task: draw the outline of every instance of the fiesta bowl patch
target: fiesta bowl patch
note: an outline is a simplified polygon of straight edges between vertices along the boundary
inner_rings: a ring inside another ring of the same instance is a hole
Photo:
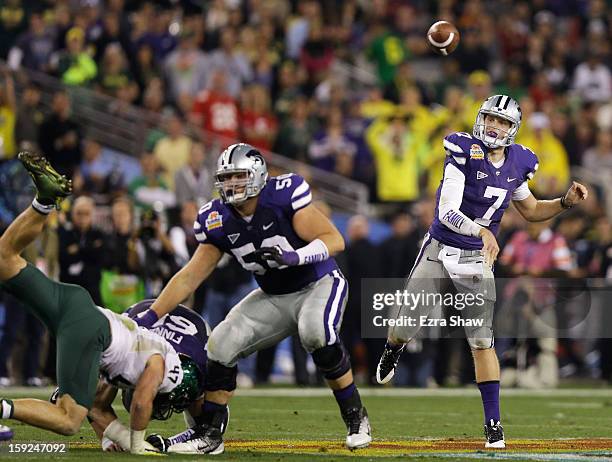
[[[470,157],[471,159],[482,160],[484,159],[484,153],[480,145],[476,144],[472,144],[470,150]]]
[[[206,220],[205,224],[207,231],[218,228],[222,226],[222,215],[221,215],[216,211],[212,211],[208,216]]]

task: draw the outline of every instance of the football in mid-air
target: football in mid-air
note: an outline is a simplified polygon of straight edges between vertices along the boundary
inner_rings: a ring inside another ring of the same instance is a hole
[[[427,41],[431,48],[437,53],[446,56],[453,52],[459,43],[460,37],[458,30],[452,23],[445,21],[437,21],[429,29],[427,35]]]

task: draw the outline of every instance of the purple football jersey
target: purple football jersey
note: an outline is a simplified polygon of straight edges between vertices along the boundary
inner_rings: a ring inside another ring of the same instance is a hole
[[[171,313],[164,316],[153,325],[149,330],[154,331],[170,343],[177,353],[185,355],[193,359],[203,373],[206,371],[207,356],[206,345],[208,338],[208,334],[206,324],[203,318],[197,313],[179,304]],[[130,307],[128,311],[129,316],[133,318],[138,314],[150,308],[155,299],[146,299]]]
[[[482,142],[467,133],[459,132],[448,135],[444,140],[444,147],[447,154],[444,166],[451,164],[458,168],[465,176],[465,183],[460,211],[475,222],[487,228],[496,236],[504,211],[508,208],[514,191],[524,182],[532,178],[538,167],[538,159],[531,150],[519,144],[513,144],[506,148],[504,163],[497,169],[486,156],[488,149]],[[482,240],[477,237],[462,235],[445,226],[438,218],[438,208],[442,182],[437,191],[435,216],[429,231],[431,236],[444,244],[463,249],[473,250],[482,248]]]
[[[269,179],[260,193],[254,215],[248,220],[240,216],[233,207],[224,204],[218,199],[209,202],[200,209],[194,228],[196,237],[201,244],[209,243],[226,253],[233,255],[244,268],[254,273],[255,279],[263,291],[270,294],[283,294],[295,292],[316,281],[337,268],[335,260],[331,258],[321,262],[291,267],[279,266],[275,263],[256,258],[253,254],[258,248],[279,246],[285,250],[295,250],[309,244],[299,237],[293,228],[292,219],[295,213],[311,203],[312,197],[308,183],[298,174],[287,174]]]

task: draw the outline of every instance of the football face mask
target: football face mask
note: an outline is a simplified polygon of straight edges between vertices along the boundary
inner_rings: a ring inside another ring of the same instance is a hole
[[[252,183],[251,174],[248,170],[244,170],[221,172],[215,175],[216,180],[215,185],[224,203],[233,204],[238,204],[243,202],[251,196],[249,193],[249,187]]]

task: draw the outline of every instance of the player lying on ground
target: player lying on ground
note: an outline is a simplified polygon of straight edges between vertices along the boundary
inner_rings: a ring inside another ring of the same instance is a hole
[[[43,157],[27,153],[20,153],[19,158],[32,177],[37,189],[37,195],[31,206],[14,221],[0,238],[0,280],[4,290],[16,297],[44,323],[57,340],[57,377],[59,389],[55,404],[35,399],[0,400],[0,418],[16,420],[64,435],[74,435],[93,404],[100,372],[112,382],[121,380],[124,386],[134,390],[130,411],[130,430],[124,448],[138,454],[155,449],[143,439],[153,409],[153,402],[158,393],[169,394],[181,385],[183,393],[197,394],[197,382],[192,381],[192,376],[182,371],[194,362],[186,357],[181,359],[169,343],[157,334],[140,328],[133,320],[96,306],[85,289],[75,285],[57,283],[49,279],[19,255],[42,231],[48,214],[55,209],[60,201],[71,193],[71,183],[55,171]],[[119,429],[118,421],[110,427]]]
[[[201,316],[183,305],[178,305],[170,315],[163,317],[149,329],[162,337],[171,345],[181,358],[188,358],[192,361],[187,364],[183,363],[183,381],[169,394],[159,394],[154,398],[151,418],[157,420],[167,420],[175,412],[183,412],[189,428],[185,431],[168,438],[155,434],[147,436],[146,441],[162,452],[174,452],[174,445],[188,440],[195,432],[194,428],[200,420],[204,399],[202,395],[207,356],[205,349],[210,329]],[[122,401],[126,410],[130,411],[134,395],[133,388],[125,387],[121,379],[109,380],[103,376],[105,380],[99,384],[95,400],[89,414],[91,424],[102,442],[102,447],[106,450],[124,450],[129,433],[124,427],[119,429],[111,428],[113,438],[108,438],[109,430],[106,430],[111,422],[116,421],[117,417],[111,406],[119,390],[122,390]],[[133,319],[148,309],[155,300],[144,300],[130,307],[127,313]],[[227,428],[228,412],[223,427],[223,432]],[[198,387],[189,387],[194,382]]]
[[[224,252],[231,253],[244,268],[254,273],[260,287],[249,294],[231,310],[226,319],[213,330],[207,345],[208,356],[203,424],[193,441],[184,443],[184,452],[217,453],[223,452],[223,442],[219,428],[224,409],[236,387],[237,360],[257,351],[266,348],[297,332],[305,349],[310,352],[316,365],[326,378],[334,394],[347,427],[346,446],[352,449],[368,446],[371,440],[368,418],[353,380],[348,354],[337,336],[347,298],[347,283],[331,256],[345,248],[343,238],[331,222],[310,203],[312,198],[309,186],[301,176],[290,174],[269,179],[265,160],[255,148],[246,144],[236,144],[226,148],[217,162],[216,186],[222,198],[208,203],[200,210],[194,231],[200,244],[190,262],[175,275],[142,320],[151,323],[167,313],[194,291],[211,274]]]
[[[472,134],[454,133],[445,138],[443,144],[447,154],[443,179],[437,193],[437,203],[434,220],[426,235],[414,266],[407,281],[406,289],[411,292],[442,293],[453,286],[456,291],[484,295],[485,305],[476,309],[463,309],[462,314],[485,321],[482,327],[465,326],[465,333],[474,358],[476,380],[482,396],[485,418],[486,447],[505,448],[503,429],[500,423],[499,398],[500,369],[494,346],[492,321],[495,298],[495,286],[492,267],[499,251],[496,236],[503,213],[512,201],[519,212],[527,221],[546,221],[587,198],[588,192],[584,186],[574,182],[564,197],[552,200],[538,200],[531,194],[527,183],[538,169],[538,160],[532,150],[513,142],[521,124],[521,111],[516,101],[505,95],[495,95],[487,99],[480,107]],[[382,384],[391,380],[405,344],[417,335],[420,326],[390,327],[387,344],[377,367],[377,381]],[[399,306],[398,315],[429,315],[433,306]]]

